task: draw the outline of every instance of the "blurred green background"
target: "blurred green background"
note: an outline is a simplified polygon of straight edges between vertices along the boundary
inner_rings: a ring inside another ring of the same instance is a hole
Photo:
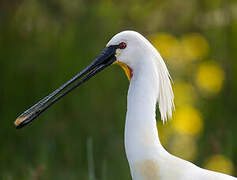
[[[164,125],[160,123],[159,112],[157,112],[159,135],[163,144],[169,152],[183,158],[193,162],[199,166],[237,176],[237,122],[236,118],[237,82],[237,2],[233,0],[128,0],[114,1],[104,0],[98,1],[88,0],[1,0],[0,5],[0,113],[1,117],[0,134],[0,179],[79,179],[107,179],[131,179],[123,145],[123,134],[126,110],[126,95],[129,83],[120,67],[112,66],[104,71],[52,107],[30,126],[17,131],[12,124],[19,114],[68,80],[86,66],[100,52],[111,37],[120,31],[130,29],[141,33],[152,42],[164,58],[173,78],[176,108],[173,119]]]

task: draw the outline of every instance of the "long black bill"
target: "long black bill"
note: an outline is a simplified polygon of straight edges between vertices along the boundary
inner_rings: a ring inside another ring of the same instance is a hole
[[[30,123],[35,119],[43,112],[60,99],[67,94],[77,87],[79,86],[92,77],[97,73],[101,71],[116,61],[115,52],[118,47],[117,45],[113,45],[105,48],[104,49],[101,53],[95,60],[91,62],[91,64],[67,82],[50,94],[44,98],[27,110],[23,112],[20,116],[18,116],[14,123],[17,129],[21,128]]]

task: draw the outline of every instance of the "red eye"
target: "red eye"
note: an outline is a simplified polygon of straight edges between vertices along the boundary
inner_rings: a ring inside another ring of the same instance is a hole
[[[125,49],[127,45],[126,43],[122,42],[119,44],[119,49]]]

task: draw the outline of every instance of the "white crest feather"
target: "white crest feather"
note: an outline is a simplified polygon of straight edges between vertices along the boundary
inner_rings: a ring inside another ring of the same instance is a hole
[[[165,122],[166,122],[168,118],[172,118],[172,112],[175,108],[174,103],[174,96],[171,83],[172,80],[169,73],[167,68],[161,56],[159,56],[159,59],[157,64],[159,77],[159,87],[160,85],[158,98],[159,108],[160,112],[162,121]]]
[[[159,88],[158,97],[157,102],[158,100],[159,109],[161,117],[161,119],[163,122],[163,123],[167,121],[167,119],[172,118],[172,112],[175,108],[174,103],[174,96],[171,83],[172,81],[171,77],[165,63],[163,59],[160,55],[158,51],[149,43],[152,48],[153,54],[155,57],[155,59],[159,83]]]

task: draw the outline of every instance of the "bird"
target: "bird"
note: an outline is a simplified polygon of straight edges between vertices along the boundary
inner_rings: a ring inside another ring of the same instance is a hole
[[[174,96],[172,88],[172,79],[164,61],[159,53],[153,45],[142,35],[135,31],[127,30],[119,33],[112,37],[102,52],[84,69],[70,80],[20,115],[15,121],[16,128],[21,128],[30,123],[49,107],[74,89],[79,86],[105,68],[113,64],[116,64],[122,67],[129,81],[129,87],[127,97],[127,107],[124,137],[125,150],[131,174],[132,180],[237,180],[237,178],[232,176],[208,170],[201,168],[190,162],[177,157],[169,153],[162,145],[159,138],[156,122],[156,109],[159,108],[161,119],[164,122],[172,118],[172,113],[175,109],[174,102]]]

